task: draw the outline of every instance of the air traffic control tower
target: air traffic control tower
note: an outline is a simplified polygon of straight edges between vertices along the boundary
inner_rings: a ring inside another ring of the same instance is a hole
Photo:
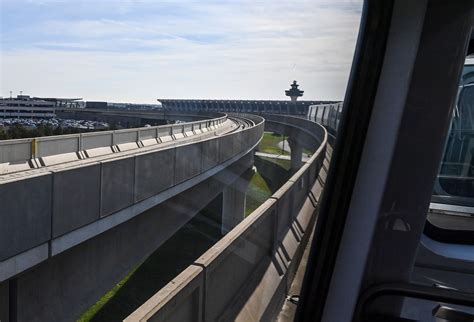
[[[292,102],[296,102],[297,98],[301,96],[303,96],[304,91],[298,89],[298,85],[296,80],[295,79],[291,85],[291,89],[285,91],[286,96],[290,96]]]

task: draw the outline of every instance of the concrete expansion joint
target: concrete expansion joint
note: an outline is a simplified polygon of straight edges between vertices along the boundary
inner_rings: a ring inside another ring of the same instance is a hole
[[[84,151],[80,150],[82,151],[78,151],[76,154],[79,160],[82,160],[87,158],[87,156]]]
[[[202,268],[204,270],[206,269],[206,265],[205,265],[201,263],[194,262],[190,265],[195,266]]]
[[[313,207],[314,208],[316,209],[318,205],[316,198],[315,198],[313,193],[312,192],[311,190],[308,194],[308,198],[310,201]]]
[[[28,161],[30,168],[38,168],[42,167],[40,165],[39,159],[36,158],[32,159],[28,160]]]

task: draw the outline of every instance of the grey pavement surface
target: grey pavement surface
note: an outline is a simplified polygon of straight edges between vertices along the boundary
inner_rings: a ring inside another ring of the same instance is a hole
[[[282,160],[291,160],[291,158],[289,155],[285,155],[268,153],[260,152],[256,152],[255,155],[257,156],[271,158]],[[304,154],[302,158],[303,162],[307,162],[309,159],[310,158],[306,156]]]

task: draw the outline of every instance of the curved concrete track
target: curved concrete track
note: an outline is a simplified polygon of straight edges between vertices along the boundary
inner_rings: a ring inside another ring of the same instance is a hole
[[[300,260],[316,221],[318,202],[324,183],[330,155],[326,154],[327,150],[328,135],[323,127],[311,121],[288,116],[274,115],[264,115],[266,126],[271,123],[272,130],[293,134],[293,139],[302,145],[299,149],[303,147],[314,151],[312,157],[271,197],[198,259],[127,318],[126,321],[270,321],[275,319],[289,290]]]
[[[292,137],[292,151],[312,150],[315,154],[304,163],[301,159],[301,153],[292,155],[298,166],[290,180],[252,214],[246,218],[231,210],[243,207],[224,206],[222,223],[231,223],[229,233],[190,267],[136,312],[129,319],[162,318],[179,321],[192,320],[255,320],[272,317],[281,305],[315,221],[317,205],[322,186],[319,174],[326,156],[327,133],[324,128],[311,121],[283,115],[257,115],[177,113],[167,111],[167,115],[147,112],[97,111],[66,111],[94,118],[135,118],[138,125],[143,119],[188,118],[198,121],[162,126],[0,142],[0,203],[3,207],[0,219],[0,269],[0,320],[21,320],[68,321],[76,318],[220,193],[229,195],[222,200],[235,202],[245,200],[245,193],[237,190],[239,179],[253,163],[253,154],[263,134],[264,126]],[[173,303],[180,303],[179,311]]]
[[[253,162],[253,152],[263,134],[264,120],[257,116],[229,116],[215,112],[211,119],[207,113],[199,121],[154,127],[5,141],[0,142],[0,223],[0,298],[10,301],[6,314],[0,302],[0,320],[7,314],[14,320],[42,320],[57,321],[74,319],[121,279],[128,272],[188,221],[203,207],[237,179]],[[146,214],[152,207],[160,216]]]

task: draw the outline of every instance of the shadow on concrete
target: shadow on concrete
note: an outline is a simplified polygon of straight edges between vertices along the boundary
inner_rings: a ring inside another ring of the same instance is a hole
[[[222,193],[211,202],[211,203],[161,246],[141,264],[115,295],[94,315],[90,321],[98,322],[107,321],[119,321],[124,319],[196,260],[200,256],[204,253],[222,237],[221,232]],[[273,193],[281,187],[290,177],[290,171],[275,163],[255,156],[255,165]],[[255,277],[261,276],[263,271],[255,275]]]
[[[290,170],[287,170],[280,165],[271,161],[261,157],[255,156],[254,163],[259,173],[263,178],[266,182],[272,193],[272,194],[276,192],[283,184],[287,182],[291,175]]]
[[[214,218],[219,218],[221,210],[213,204],[222,203],[221,199],[217,198],[212,202],[174,235],[162,245],[140,265],[124,285],[98,312],[90,321],[121,321],[130,314],[192,263],[213,245],[222,237],[220,229],[221,223],[215,222]],[[214,213],[219,211],[219,215]]]

